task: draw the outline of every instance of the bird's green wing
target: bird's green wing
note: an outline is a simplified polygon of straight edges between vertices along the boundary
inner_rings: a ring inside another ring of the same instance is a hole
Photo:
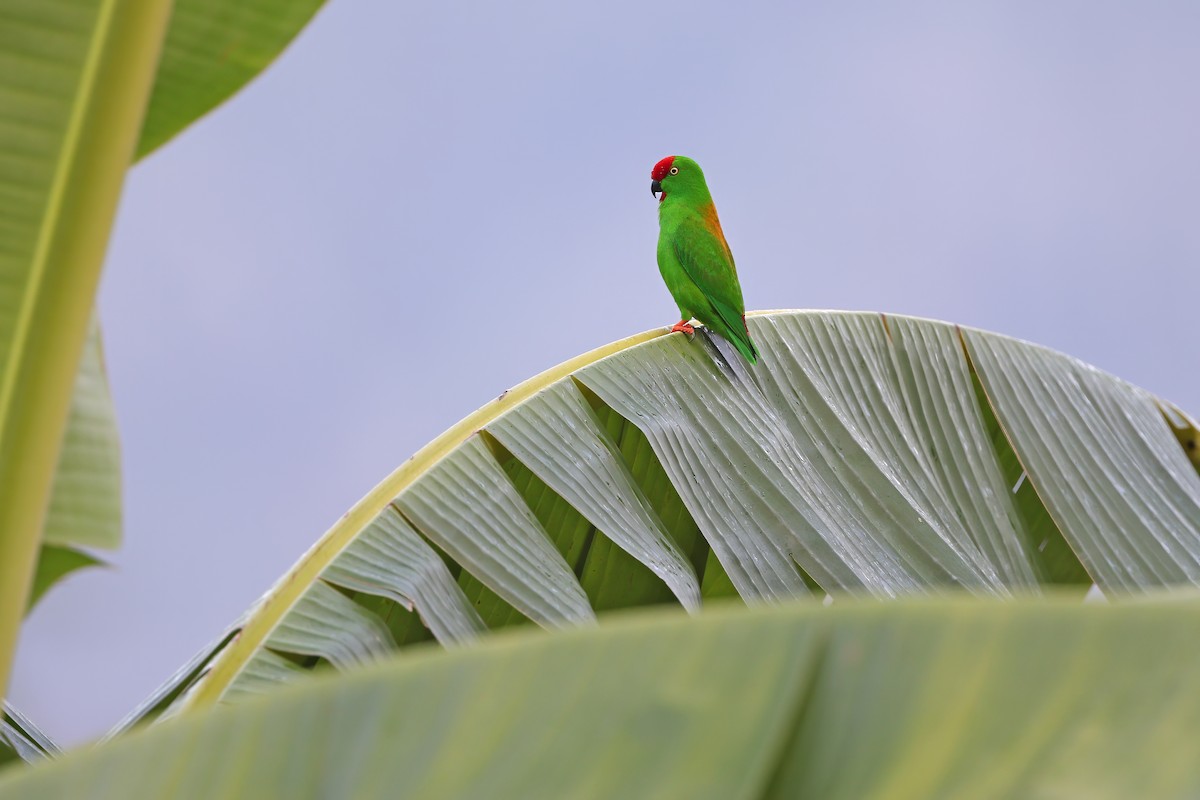
[[[732,256],[723,240],[709,230],[699,219],[683,221],[677,230],[672,243],[675,256],[687,276],[703,294],[708,301],[714,316],[713,320],[700,319],[735,344],[752,362],[758,351],[750,340],[744,321],[744,303]]]

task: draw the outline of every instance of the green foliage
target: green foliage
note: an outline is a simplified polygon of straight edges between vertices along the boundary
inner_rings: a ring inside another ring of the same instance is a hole
[[[147,0],[102,3],[79,0],[51,4],[32,0],[11,0],[0,7],[0,143],[0,205],[4,239],[0,255],[0,381],[0,691],[6,686],[16,633],[28,599],[54,479],[108,235],[126,168],[134,149],[156,65],[169,10],[164,3]]]
[[[178,0],[166,25],[170,3],[80,0],[48,4],[31,0],[12,0],[0,8],[0,91],[5,97],[0,122],[0,215],[4,220],[0,275],[8,289],[0,299],[0,431],[6,453],[27,434],[33,439],[9,465],[0,464],[0,481],[16,487],[34,510],[8,500],[4,507],[13,516],[0,543],[5,581],[16,598],[27,585],[39,534],[60,551],[41,555],[36,596],[65,573],[61,548],[117,547],[121,530],[119,443],[96,322],[79,359],[80,326],[92,296],[115,203],[139,127],[142,131],[135,156],[144,156],[239,89],[269,64],[304,26],[322,3],[318,0],[297,3],[274,0]],[[7,650],[9,620],[0,623],[0,654]],[[44,504],[47,469],[53,473],[49,508]],[[79,358],[72,392],[66,375]],[[62,408],[71,397],[64,437]],[[12,469],[22,469],[22,482],[8,479]],[[74,564],[89,556],[78,550]]]
[[[271,64],[308,23],[323,4],[325,0],[176,0],[136,154],[139,159],[165,143],[193,122],[230,97]]]
[[[1193,676],[1200,638],[1178,634],[1200,623],[1196,604],[1079,605],[1075,600],[1025,600],[1006,603],[945,599],[933,601],[715,610],[692,620],[680,614],[632,615],[597,628],[546,636],[531,632],[499,635],[478,646],[446,652],[429,649],[341,677],[315,679],[256,701],[194,714],[37,767],[0,775],[0,798],[296,798],[617,797],[764,798],[1184,797],[1200,793],[1200,763],[1194,758],[1193,733],[1200,722],[1200,684]]]
[[[46,544],[41,548],[28,604],[28,611],[32,608],[50,587],[68,574],[85,567],[103,563],[85,552],[65,547]]]
[[[591,623],[597,613],[633,606],[668,604],[695,611],[702,602],[735,595],[757,603],[831,594],[889,597],[957,588],[1001,598],[1070,586],[1079,596],[1094,581],[1111,594],[1195,582],[1200,570],[1200,482],[1150,394],[1065,356],[1012,339],[926,320],[831,312],[777,312],[750,319],[764,357],[750,369],[721,340],[647,334],[580,357],[516,388],[431,443],[349,512],[247,616],[236,639],[205,656],[207,665],[178,706],[187,710],[298,678],[311,665],[348,663],[347,653],[381,653],[434,638],[448,645],[473,641],[486,631],[529,622],[552,628]],[[1093,526],[1075,507],[1104,509],[1107,523]],[[278,669],[281,656],[302,669]]]

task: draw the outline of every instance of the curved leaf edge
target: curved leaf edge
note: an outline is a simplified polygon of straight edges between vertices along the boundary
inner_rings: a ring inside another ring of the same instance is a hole
[[[655,329],[604,346],[564,362],[525,381],[469,415],[429,443],[377,485],[315,543],[260,600],[246,618],[246,624],[230,645],[219,652],[210,666],[181,701],[179,712],[189,711],[216,703],[232,680],[267,642],[273,631],[300,598],[367,523],[378,514],[415,480],[473,435],[544,388],[595,362],[670,334],[664,329]],[[875,312],[788,310],[750,312],[749,316],[762,316],[813,313],[854,316],[878,314],[886,331],[889,317],[916,320],[955,329],[962,340],[962,331],[976,331],[991,336],[997,336],[1071,360],[1103,374],[1108,374],[1071,356],[1038,344],[944,321]],[[1112,379],[1130,385],[1118,377],[1109,375]]]
[[[363,526],[380,513],[409,484],[487,424],[547,386],[596,361],[668,334],[666,328],[641,333],[595,349],[557,365],[515,386],[475,411],[431,441],[377,485],[357,503],[306,552],[259,601],[234,641],[219,653],[210,669],[188,694],[180,708],[181,713],[216,703],[228,683],[266,641],[282,618]]]
[[[135,164],[155,152],[209,114],[235,97],[254,82],[290,48],[324,6],[325,0],[309,0],[311,4],[300,26],[290,33],[279,45],[278,49],[262,62],[257,59],[214,97],[206,98],[192,109],[195,113],[186,120],[160,123],[158,110],[161,99],[159,89],[163,73],[174,67],[178,69],[194,68],[194,64],[183,58],[183,66],[161,64],[146,108],[145,121],[139,133],[133,160]],[[169,45],[174,43],[173,37],[178,33],[174,17],[181,17],[180,8],[184,3],[177,0],[165,42]],[[222,51],[221,61],[228,61],[236,39]],[[192,4],[200,7],[200,1]]]

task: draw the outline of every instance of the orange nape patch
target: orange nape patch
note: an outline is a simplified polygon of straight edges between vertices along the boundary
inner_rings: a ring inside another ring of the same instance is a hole
[[[701,207],[699,211],[705,225],[714,236],[719,239],[727,254],[732,258],[731,251],[725,237],[716,211],[715,204],[711,203]]]

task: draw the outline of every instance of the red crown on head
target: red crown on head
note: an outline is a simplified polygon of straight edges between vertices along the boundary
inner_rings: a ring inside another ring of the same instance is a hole
[[[652,180],[661,181],[667,174],[673,163],[675,156],[669,156],[660,160],[653,168],[651,174]]]

